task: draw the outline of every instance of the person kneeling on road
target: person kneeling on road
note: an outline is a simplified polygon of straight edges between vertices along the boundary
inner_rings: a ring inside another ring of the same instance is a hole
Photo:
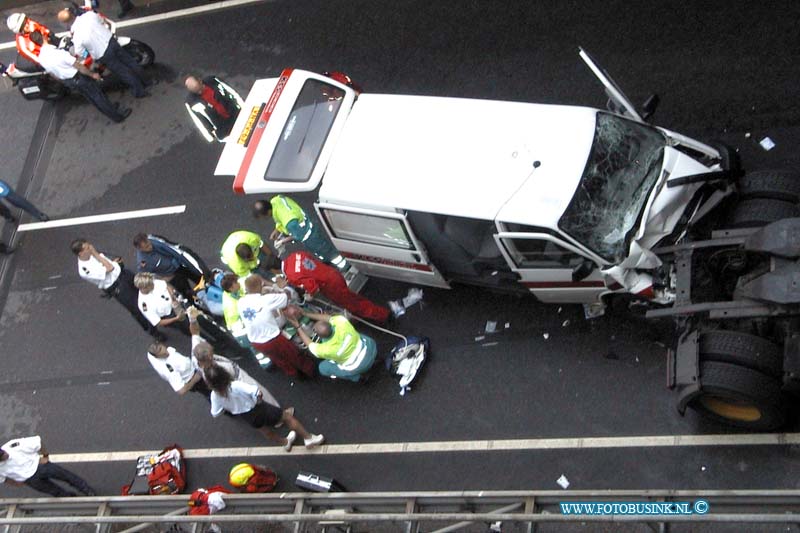
[[[93,73],[78,61],[73,55],[50,44],[45,44],[43,37],[39,32],[34,32],[30,35],[32,41],[41,47],[38,57],[39,63],[46,72],[62,82],[68,88],[80,94],[100,111],[114,122],[119,123],[125,120],[131,113],[131,109],[121,109],[110,102],[96,81],[102,77],[97,73]]]
[[[138,301],[139,310],[154,327],[160,327],[169,326],[179,330],[188,336],[192,335],[189,330],[185,311],[176,297],[175,289],[166,282],[160,279],[156,279],[152,273],[141,272],[134,275],[134,286],[139,290]]]
[[[375,362],[377,351],[376,343],[372,338],[358,333],[347,318],[341,315],[331,315],[312,313],[301,310],[302,314],[317,321],[313,328],[316,335],[320,338],[320,342],[314,342],[300,326],[299,322],[292,312],[286,312],[287,320],[296,326],[298,335],[315,357],[323,360],[319,365],[318,370],[320,374],[328,377],[345,379],[356,382],[365,379],[365,375]]]
[[[208,368],[204,370],[205,381],[211,389],[211,413],[214,418],[220,416],[224,411],[247,422],[253,427],[257,429],[268,439],[282,444],[287,452],[291,451],[294,442],[298,436],[302,437],[306,448],[312,448],[324,442],[324,436],[320,434],[316,435],[309,433],[294,416],[291,409],[281,409],[263,400],[262,394],[256,386],[233,379],[229,373],[217,364],[213,364]],[[277,428],[284,424],[291,430],[286,437],[280,437],[270,428]]]

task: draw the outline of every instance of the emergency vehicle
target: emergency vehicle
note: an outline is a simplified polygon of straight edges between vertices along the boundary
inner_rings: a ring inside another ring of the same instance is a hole
[[[289,193],[319,189],[315,209],[335,247],[364,274],[446,289],[455,281],[509,291],[529,291],[543,302],[584,304],[587,315],[600,315],[613,300],[640,305],[656,315],[678,317],[679,337],[668,363],[669,383],[679,391],[678,410],[691,406],[716,419],[751,429],[772,429],[785,421],[787,394],[800,387],[800,342],[786,343],[798,327],[790,318],[800,315],[800,293],[790,299],[765,285],[737,292],[736,287],[758,275],[774,275],[776,250],[800,258],[800,246],[785,242],[792,232],[769,223],[788,217],[800,217],[800,178],[772,173],[741,175],[734,152],[646,123],[658,100],[653,97],[639,112],[610,77],[583,49],[579,53],[609,95],[608,109],[440,97],[359,93],[346,78],[288,69],[276,78],[255,81],[214,173],[233,177],[236,194]],[[800,233],[800,218],[788,224]],[[768,352],[766,368],[761,354]]]

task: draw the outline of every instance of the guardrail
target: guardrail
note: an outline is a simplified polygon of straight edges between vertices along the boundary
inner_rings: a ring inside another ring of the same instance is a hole
[[[630,522],[647,523],[661,531],[667,531],[670,524],[693,522],[758,523],[800,523],[800,490],[715,490],[693,491],[663,490],[637,491],[608,490],[604,491],[457,491],[435,492],[311,493],[233,494],[224,496],[227,508],[219,514],[208,516],[186,516],[188,495],[7,499],[0,499],[2,532],[13,533],[26,531],[27,526],[54,524],[95,524],[97,533],[142,531],[152,524],[192,524],[192,531],[202,531],[207,524],[279,523],[293,525],[296,533],[305,532],[310,525],[340,527],[347,531],[353,526],[369,532],[379,524],[402,524],[402,530],[411,533],[422,531],[441,533],[460,530],[476,522],[498,522],[524,524],[527,531],[534,531],[538,523],[609,522]],[[651,503],[695,502],[706,501],[706,512],[702,514],[695,509],[686,514],[627,514],[628,502]],[[612,514],[563,514],[562,503],[593,503],[604,502]]]

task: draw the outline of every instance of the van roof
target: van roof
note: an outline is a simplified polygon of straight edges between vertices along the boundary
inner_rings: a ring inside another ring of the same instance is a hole
[[[499,218],[507,222],[553,227],[571,199],[584,169],[591,146],[597,110],[578,107],[436,97],[362,94],[353,107],[326,169],[319,195],[322,202],[395,208],[485,219]]]

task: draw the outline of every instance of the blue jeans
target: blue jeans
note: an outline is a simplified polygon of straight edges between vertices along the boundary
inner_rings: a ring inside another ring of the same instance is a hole
[[[331,361],[326,360],[320,363],[318,369],[320,375],[345,379],[355,382],[359,381],[361,375],[365,373],[371,368],[375,361],[377,353],[377,347],[375,341],[371,338],[365,335],[360,335],[366,346],[367,353],[359,366],[352,370],[344,370],[335,363]]]
[[[143,79],[143,71],[134,58],[124,49],[119,44],[116,39],[112,37],[103,56],[96,60],[107,67],[125,83],[131,90],[132,94],[136,97],[141,97],[146,95]]]
[[[25,483],[33,489],[50,495],[55,497],[76,496],[75,492],[67,490],[52,481],[52,479],[58,480],[64,482],[77,490],[84,495],[94,495],[95,491],[89,486],[87,482],[75,474],[60,466],[51,462],[39,465],[36,471]]]

